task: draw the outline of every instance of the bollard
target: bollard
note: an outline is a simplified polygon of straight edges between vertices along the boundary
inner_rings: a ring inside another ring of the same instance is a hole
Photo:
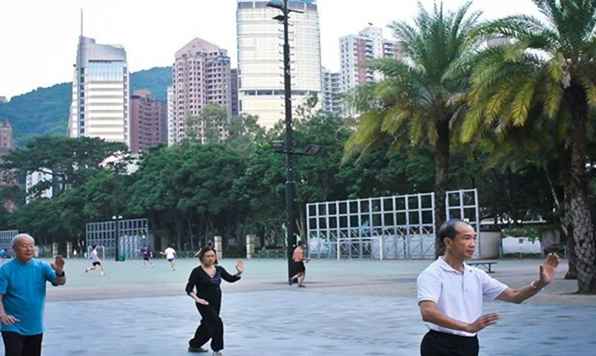
[[[214,247],[216,251],[217,255],[217,260],[221,260],[223,257],[223,250],[222,237],[220,236],[214,236]]]
[[[255,244],[256,236],[254,235],[246,235],[246,257],[247,259],[251,259],[253,257],[255,250]]]

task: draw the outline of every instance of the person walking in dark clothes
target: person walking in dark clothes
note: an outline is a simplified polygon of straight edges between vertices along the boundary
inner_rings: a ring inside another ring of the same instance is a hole
[[[186,288],[186,292],[195,302],[202,319],[200,324],[196,331],[194,336],[189,342],[188,352],[208,352],[201,347],[210,339],[214,356],[221,356],[224,354],[220,351],[224,349],[223,334],[223,323],[219,315],[221,307],[221,291],[220,286],[222,279],[228,282],[232,283],[240,280],[240,276],[244,270],[244,265],[241,260],[237,261],[236,266],[237,273],[234,275],[229,274],[224,268],[215,264],[217,257],[215,249],[210,246],[206,246],[199,251],[198,256],[201,264],[191,272]]]

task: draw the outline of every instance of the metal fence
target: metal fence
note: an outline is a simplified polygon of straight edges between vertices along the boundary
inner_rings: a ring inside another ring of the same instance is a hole
[[[336,258],[405,259],[429,259],[434,257],[435,231],[434,217],[435,203],[434,193],[413,194],[327,202],[309,203],[306,208],[309,255],[314,258]],[[479,232],[477,189],[447,191],[446,202],[447,218],[457,218],[470,222]]]
[[[86,226],[86,245],[88,249],[94,245],[102,247],[104,256],[110,258],[116,257],[116,244],[118,244],[118,250],[120,258],[130,259],[141,258],[140,249],[145,246],[153,247],[153,237],[147,219],[124,219],[122,220],[117,220],[89,223]]]
[[[5,231],[0,231],[0,249],[4,249],[8,254],[12,254],[12,248],[11,244],[12,240],[19,232],[18,230],[3,230]]]

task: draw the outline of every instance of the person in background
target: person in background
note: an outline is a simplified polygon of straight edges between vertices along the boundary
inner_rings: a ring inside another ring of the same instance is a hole
[[[96,245],[92,245],[92,250],[89,255],[89,259],[91,263],[91,266],[85,269],[85,272],[93,271],[97,270],[99,271],[101,276],[105,275],[104,274],[104,270],[102,260],[99,258],[97,248],[99,247]]]
[[[151,260],[153,256],[153,253],[150,247],[149,246],[145,246],[141,248],[141,253],[143,257],[145,267],[148,263],[151,267],[152,266],[152,262]]]
[[[301,240],[293,251],[292,259],[294,263],[293,271],[294,275],[290,278],[290,286],[295,280],[298,284],[296,285],[301,288],[305,287],[304,283],[305,275],[305,261],[308,262],[305,258],[305,253],[304,244]]]
[[[175,271],[176,251],[170,246],[169,246],[162,252],[160,252],[161,255],[165,255],[167,260],[169,263],[172,270]]]

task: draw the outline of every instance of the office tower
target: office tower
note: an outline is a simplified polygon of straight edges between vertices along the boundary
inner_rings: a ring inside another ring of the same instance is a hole
[[[284,97],[283,54],[283,25],[272,17],[280,15],[280,10],[267,7],[269,1],[261,0],[237,0],[237,29],[239,92],[239,112],[258,116],[258,123],[265,128],[270,128],[285,118]],[[289,4],[290,8],[303,11],[303,13],[291,13],[290,20],[289,36],[291,56],[292,102],[294,111],[299,105],[303,105],[310,96],[319,96],[321,89],[321,52],[318,8],[315,0],[290,0]]]
[[[114,142],[120,142],[130,146],[129,101],[129,75],[125,49],[120,46],[98,44],[94,39],[81,35],[79,38],[72,90],[72,101],[70,110],[69,131],[69,137],[95,137]]]

